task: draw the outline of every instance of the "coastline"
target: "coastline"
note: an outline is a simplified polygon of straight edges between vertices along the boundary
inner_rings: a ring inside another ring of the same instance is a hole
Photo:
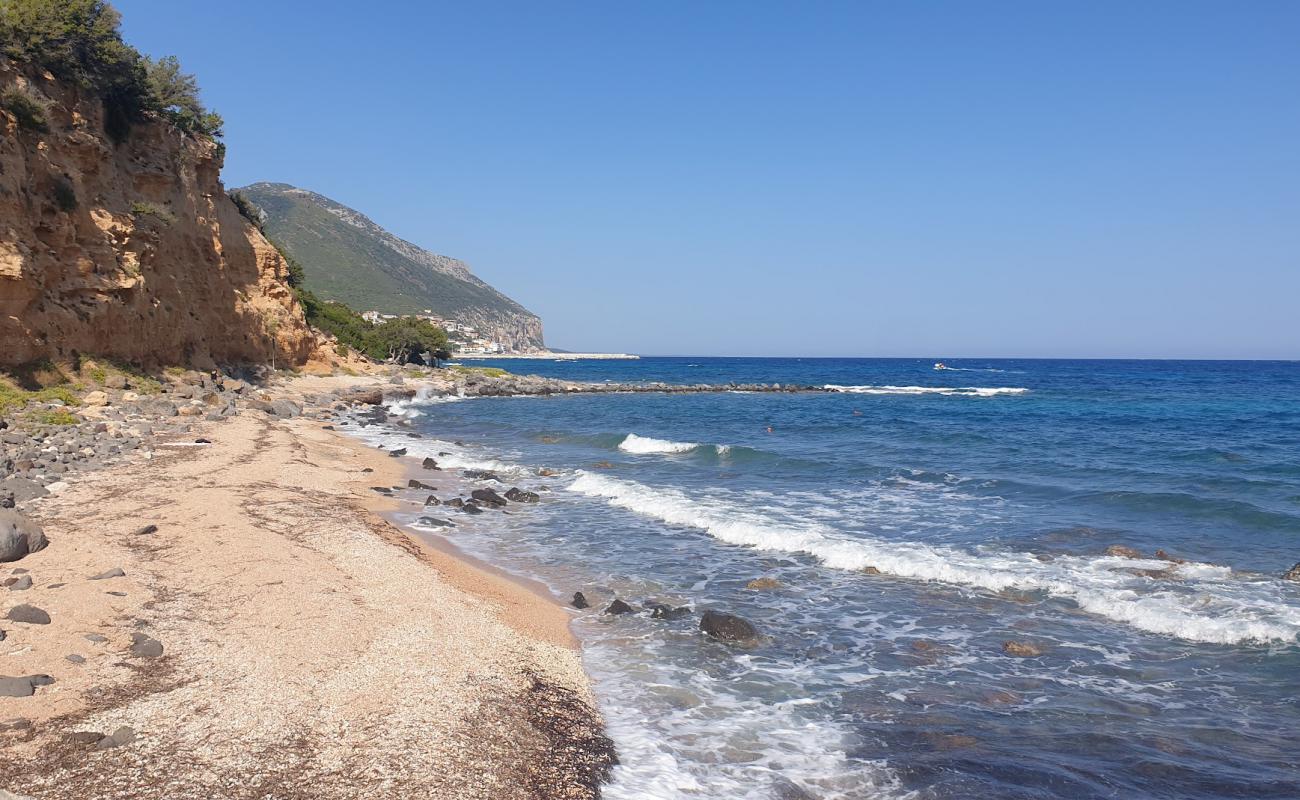
[[[38,606],[52,618],[48,626],[4,622],[2,674],[53,677],[30,697],[0,697],[0,788],[39,798],[321,797],[432,796],[451,798],[594,798],[614,759],[563,607],[524,584],[383,519],[397,505],[368,487],[404,485],[413,466],[309,419],[245,413],[228,420],[195,426],[189,439],[160,443],[151,457],[80,475],[23,510],[43,525],[52,545],[0,570],[28,570],[34,586],[3,599]],[[276,397],[309,394],[320,379],[298,378],[273,386]],[[376,378],[351,378],[337,384],[379,388]],[[104,744],[126,727],[124,747]],[[90,579],[117,568],[126,575],[102,580]],[[145,655],[149,641],[161,646],[162,656]]]

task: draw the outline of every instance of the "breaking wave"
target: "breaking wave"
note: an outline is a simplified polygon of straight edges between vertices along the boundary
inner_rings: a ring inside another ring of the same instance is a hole
[[[720,455],[729,452],[729,445],[704,445],[692,442],[677,442],[640,436],[634,433],[629,433],[618,445],[619,450],[633,454],[677,454],[690,452],[703,447],[711,447]]]
[[[1228,568],[1202,563],[1175,564],[1115,557],[1061,556],[1046,562],[1029,553],[1010,551],[974,551],[910,542],[892,542],[847,534],[817,522],[782,524],[759,512],[700,497],[689,497],[676,489],[660,489],[582,471],[568,489],[582,495],[605,499],[608,504],[672,524],[699,529],[724,542],[769,551],[810,555],[831,568],[856,571],[871,567],[893,576],[1001,591],[1008,589],[1035,591],[1074,602],[1082,610],[1149,632],[1196,642],[1230,644],[1253,642],[1295,644],[1300,633],[1300,607],[1289,603],[1277,581],[1244,579]],[[1160,580],[1133,574],[1124,570],[1169,570],[1170,579]]]

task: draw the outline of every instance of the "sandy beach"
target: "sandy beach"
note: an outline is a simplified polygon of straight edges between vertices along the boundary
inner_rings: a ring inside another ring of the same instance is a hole
[[[195,436],[157,443],[152,456],[70,479],[65,487],[23,509],[43,526],[51,546],[0,569],[0,576],[28,576],[32,587],[0,595],[7,609],[24,603],[48,614],[48,625],[0,619],[0,675],[52,677],[30,697],[0,697],[0,789],[35,798],[592,798],[612,759],[568,623],[568,611],[532,589],[424,542],[382,519],[392,504],[369,487],[405,485],[411,465],[326,429],[319,420],[249,413],[194,427]],[[319,379],[300,379],[312,391],[323,388]]]

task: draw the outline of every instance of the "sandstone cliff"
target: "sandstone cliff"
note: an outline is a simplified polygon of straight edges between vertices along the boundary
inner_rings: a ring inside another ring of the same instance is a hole
[[[43,109],[43,126],[8,109],[0,110],[0,367],[93,354],[147,365],[228,363],[278,361],[281,365],[300,364],[312,353],[315,340],[285,279],[287,266],[273,246],[241,216],[220,183],[223,148],[209,139],[187,135],[159,119],[136,124],[125,141],[116,144],[105,132],[103,107],[97,97],[0,58],[0,95],[9,98],[20,92]]]

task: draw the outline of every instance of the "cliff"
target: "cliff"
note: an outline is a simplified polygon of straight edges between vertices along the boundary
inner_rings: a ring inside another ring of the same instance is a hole
[[[103,106],[97,97],[40,72],[0,58],[0,222],[0,367],[92,354],[148,365],[234,363],[276,361],[282,365],[304,363],[316,342],[286,281],[287,265],[277,251],[237,210],[220,183],[224,148],[206,137],[187,135],[166,122],[151,118],[133,126],[127,139],[116,144],[106,133]]]
[[[263,210],[265,231],[304,266],[307,287],[323,299],[344,303],[359,311],[375,310],[391,314],[420,314],[430,309],[435,315],[473,326],[481,337],[501,342],[511,352],[531,352],[545,349],[541,319],[473,274],[465,262],[427,251],[394,235],[358,211],[316,193],[280,183],[258,183],[239,190]]]

